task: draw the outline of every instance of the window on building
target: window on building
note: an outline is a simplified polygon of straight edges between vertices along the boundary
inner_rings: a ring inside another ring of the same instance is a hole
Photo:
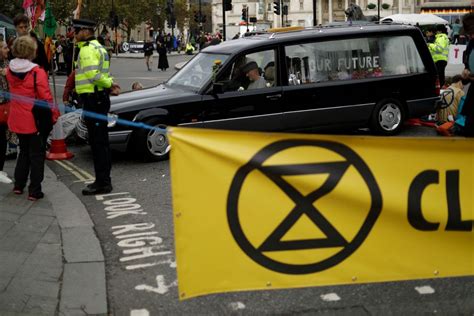
[[[302,11],[304,10],[304,0],[300,0],[299,3],[299,10]]]
[[[267,4],[267,11],[272,11],[272,3],[274,2],[271,2]]]

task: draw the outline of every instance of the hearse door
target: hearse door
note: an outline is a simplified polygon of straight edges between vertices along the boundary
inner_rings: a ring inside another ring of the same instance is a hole
[[[278,130],[282,129],[282,89],[276,79],[277,70],[275,66],[275,49],[268,49],[239,56],[219,75],[216,82],[221,85],[222,93],[216,93],[211,91],[203,97],[205,111],[203,115],[203,122],[201,126],[209,128],[241,130],[256,130],[261,131]]]
[[[367,87],[373,86],[373,82],[378,80],[375,78],[359,80],[345,68],[352,59],[353,54],[359,51],[344,50],[354,44],[346,44],[347,40],[339,40],[327,42],[290,45],[285,47],[285,55],[281,57],[286,63],[284,70],[284,115],[285,128],[289,130],[296,130],[316,127],[319,128],[337,125],[345,126],[346,124],[367,121],[374,106],[371,102],[376,91],[368,91]]]

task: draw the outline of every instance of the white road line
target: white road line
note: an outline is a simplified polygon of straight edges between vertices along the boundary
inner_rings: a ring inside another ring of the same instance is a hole
[[[137,285],[134,289],[141,291],[143,290],[147,292],[151,292],[159,294],[166,294],[169,290],[170,287],[175,287],[177,286],[177,282],[176,280],[170,284],[168,285],[165,284],[164,277],[163,275],[157,275],[156,279],[157,285],[157,287],[150,286],[145,284]]]
[[[245,304],[244,304],[241,302],[233,302],[229,304],[230,307],[233,311],[242,310],[246,308]]]
[[[339,301],[341,298],[335,293],[327,293],[329,294],[324,294],[320,296],[323,301]]]
[[[130,315],[131,316],[149,316],[149,311],[146,309],[137,309],[135,310],[131,310]]]
[[[423,295],[427,294],[431,294],[435,293],[435,290],[430,286],[422,286],[418,287],[415,287],[415,289],[419,294]]]

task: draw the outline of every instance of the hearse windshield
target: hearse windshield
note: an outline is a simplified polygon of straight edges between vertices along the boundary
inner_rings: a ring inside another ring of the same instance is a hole
[[[206,83],[210,80],[213,74],[213,71],[217,71],[219,63],[222,66],[229,56],[230,55],[218,54],[200,53],[192,59],[177,73],[166,83],[167,85],[192,90],[196,92],[203,88]]]

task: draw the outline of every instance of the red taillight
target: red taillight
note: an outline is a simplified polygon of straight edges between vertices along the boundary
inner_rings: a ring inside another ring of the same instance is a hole
[[[436,77],[435,86],[435,91],[436,95],[440,95],[440,89],[441,89],[440,85],[440,81],[438,77]]]

